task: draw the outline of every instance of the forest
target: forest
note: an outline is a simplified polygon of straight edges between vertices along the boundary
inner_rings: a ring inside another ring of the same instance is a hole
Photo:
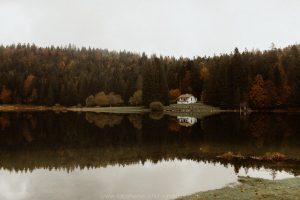
[[[191,93],[206,104],[228,109],[237,108],[241,105],[247,105],[254,109],[298,108],[300,104],[300,46],[294,45],[283,48],[277,48],[273,46],[268,50],[262,51],[256,50],[240,52],[236,47],[232,53],[206,57],[182,58],[141,54],[124,51],[117,52],[104,49],[84,48],[78,48],[72,44],[66,47],[39,47],[33,44],[16,44],[18,45],[0,46],[0,104],[9,104],[52,105],[77,106],[90,106],[143,105],[147,106],[154,101],[159,101],[166,105],[173,103],[180,94]]]

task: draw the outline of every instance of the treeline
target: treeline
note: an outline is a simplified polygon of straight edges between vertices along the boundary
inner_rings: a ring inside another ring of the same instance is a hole
[[[180,94],[191,93],[206,103],[225,108],[238,108],[241,104],[263,109],[286,107],[298,107],[300,99],[300,58],[298,46],[292,46],[282,49],[273,48],[268,51],[246,51],[241,53],[236,48],[234,53],[211,57],[198,57],[193,59],[156,56],[156,55],[149,56],[124,51],[120,52],[87,48],[77,48],[71,45],[67,47],[51,47],[43,48],[32,45],[19,44],[4,47],[0,45],[0,104],[27,104],[50,105],[58,104],[65,105],[111,106],[118,105],[147,105],[154,101],[159,101],[166,105],[175,101]]]
[[[228,108],[234,108],[240,105],[250,105],[252,108],[267,109],[293,107],[300,107],[300,61],[299,46],[294,45],[283,49],[272,48],[271,50],[262,52],[260,51],[247,51],[240,53],[236,48],[233,54],[217,56],[212,58],[206,59],[205,64],[208,68],[208,75],[205,79],[203,99],[207,103],[218,106]]]

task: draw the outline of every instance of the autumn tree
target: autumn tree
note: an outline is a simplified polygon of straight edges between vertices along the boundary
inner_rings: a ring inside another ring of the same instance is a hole
[[[236,48],[233,53],[207,57],[196,57],[192,59],[184,58],[148,56],[144,53],[142,55],[125,51],[120,52],[89,48],[78,48],[73,45],[66,47],[39,47],[27,44],[19,44],[7,46],[0,46],[0,102],[18,104],[26,103],[42,105],[53,105],[57,103],[68,106],[86,103],[87,97],[93,95],[97,99],[95,94],[102,90],[106,97],[100,94],[100,105],[112,105],[107,99],[111,91],[124,101],[115,105],[121,104],[128,105],[135,92],[142,89],[142,103],[147,106],[154,101],[159,101],[165,104],[169,104],[169,88],[175,89],[179,88],[182,93],[191,93],[201,99],[208,104],[226,109],[238,107],[240,103],[254,103],[255,92],[253,82],[257,74],[261,75],[264,83],[262,89],[267,94],[267,98],[262,106],[264,108],[300,107],[300,55],[299,51],[300,45],[293,45],[282,49],[274,48],[264,51],[247,51],[241,52]],[[252,100],[248,99],[252,95]]]
[[[99,106],[108,106],[109,104],[109,99],[107,95],[103,92],[100,92],[96,94],[95,97],[95,104]]]
[[[134,96],[130,97],[129,102],[130,105],[135,105],[133,106],[141,105],[142,103],[142,90],[138,90],[132,95]]]
[[[6,86],[2,86],[2,88],[0,94],[0,99],[2,103],[10,103],[11,101],[11,97],[12,93],[11,92]]]
[[[91,107],[96,106],[95,99],[96,98],[92,95],[91,95],[87,97],[86,100],[86,105],[87,107]]]
[[[177,99],[177,96],[178,98],[181,94],[180,90],[178,89],[171,89],[169,92],[169,97],[171,101],[173,101]]]
[[[251,107],[260,109],[269,107],[271,103],[271,100],[272,96],[270,95],[270,91],[274,89],[274,88],[271,82],[269,81],[265,82],[263,78],[259,73],[258,75],[256,75],[249,92],[249,98]]]
[[[124,103],[121,96],[118,94],[116,94],[112,92],[110,92],[107,96],[109,103],[110,106],[114,106],[121,105]]]
[[[29,74],[24,81],[24,92],[25,96],[27,96],[32,88],[32,84],[35,77],[33,76],[35,75]]]

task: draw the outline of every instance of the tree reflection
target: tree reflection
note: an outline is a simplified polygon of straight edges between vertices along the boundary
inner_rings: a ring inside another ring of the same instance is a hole
[[[10,121],[8,115],[2,114],[4,115],[0,116],[0,127],[2,131],[8,127],[10,126]]]
[[[281,169],[288,170],[295,174],[299,174],[300,146],[300,135],[296,133],[300,128],[299,122],[300,116],[296,115],[253,114],[241,119],[239,115],[226,113],[205,118],[191,127],[180,127],[176,118],[165,116],[158,120],[154,120],[146,115],[125,115],[88,113],[84,114],[70,113],[56,114],[52,112],[41,112],[37,113],[0,113],[0,124],[1,128],[0,141],[0,167],[12,170],[33,170],[37,168],[65,168],[70,171],[77,167],[100,167],[113,164],[127,165],[142,162],[149,160],[154,163],[164,160],[183,159],[191,159],[197,161],[204,161],[234,166],[237,172],[241,167],[264,167],[277,170]],[[217,157],[229,151],[240,154],[240,157],[262,156],[269,152],[282,152],[288,158],[280,162],[270,161],[262,159],[239,159],[235,158],[228,160]]]
[[[103,114],[89,113],[90,112],[86,113],[86,120],[91,123],[95,124],[96,126],[100,128],[104,128],[105,126],[112,127],[117,125],[121,123],[123,119],[123,116],[119,115],[111,114]]]
[[[262,147],[266,136],[270,130],[268,126],[268,118],[265,117],[267,116],[261,115],[263,116],[258,116],[252,117],[248,120],[250,120],[249,127],[249,131],[250,133],[253,137],[255,141],[256,147],[260,148],[261,147]]]
[[[133,126],[135,128],[139,130],[143,129],[142,128],[142,117],[141,115],[131,114],[133,115],[128,115],[128,118],[129,120]]]
[[[173,118],[169,120],[169,123],[168,128],[170,131],[179,132],[181,130],[181,126],[180,125],[176,119],[177,118]]]

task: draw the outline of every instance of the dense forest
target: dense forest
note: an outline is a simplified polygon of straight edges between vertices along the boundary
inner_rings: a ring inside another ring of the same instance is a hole
[[[180,94],[191,93],[208,104],[224,108],[235,108],[245,104],[258,109],[289,108],[300,106],[300,51],[299,46],[295,45],[280,49],[273,47],[269,50],[263,52],[258,50],[241,52],[236,48],[233,53],[210,57],[178,58],[132,53],[124,51],[119,52],[88,48],[77,48],[71,45],[67,47],[48,47],[44,48],[33,45],[17,44],[19,45],[0,46],[0,104],[23,104],[52,105],[59,104],[69,106],[73,105],[102,106],[125,105],[147,105],[154,101],[160,101],[166,105],[175,101]]]

